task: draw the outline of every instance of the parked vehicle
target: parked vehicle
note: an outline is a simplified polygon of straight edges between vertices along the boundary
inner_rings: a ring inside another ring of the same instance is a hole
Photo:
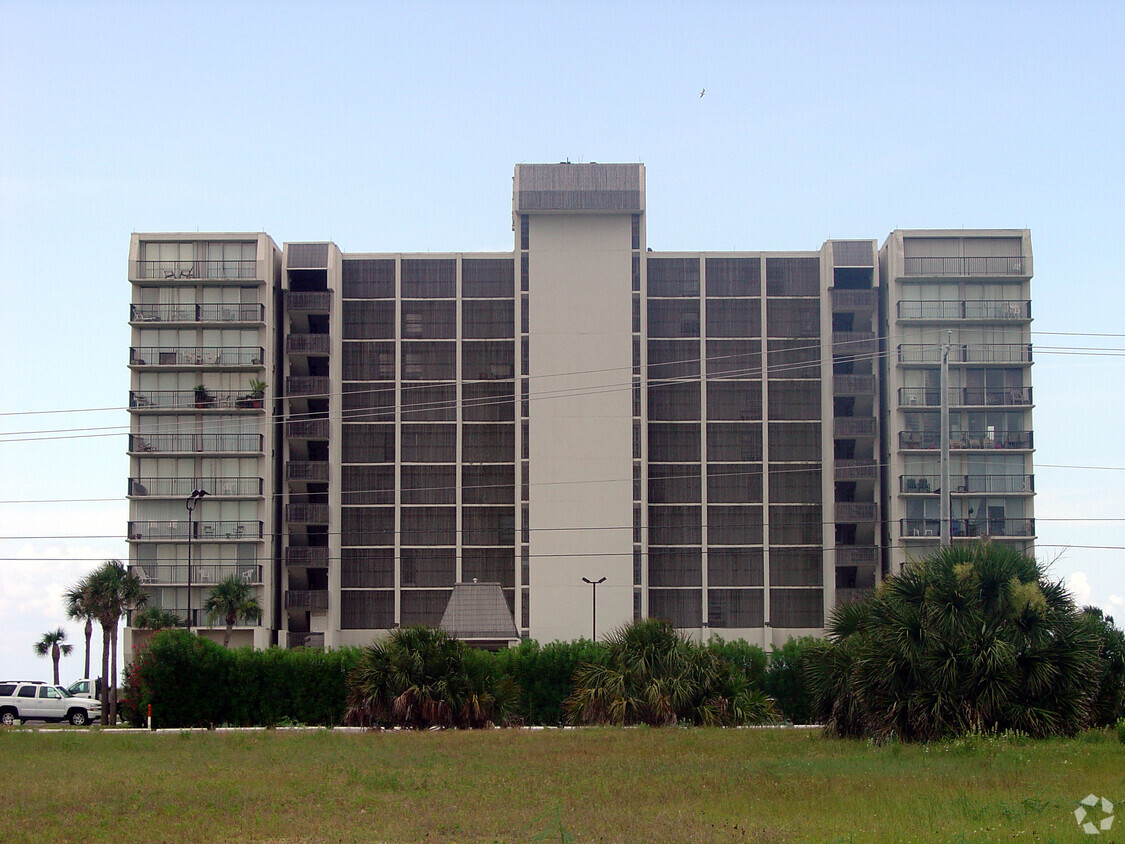
[[[100,700],[101,688],[102,684],[100,678],[96,679],[84,678],[76,681],[65,689],[70,696],[89,699]]]
[[[31,720],[54,722],[66,721],[77,727],[87,724],[100,717],[101,707],[97,700],[72,696],[62,687],[34,681],[9,681],[0,683],[0,724],[9,726]]]

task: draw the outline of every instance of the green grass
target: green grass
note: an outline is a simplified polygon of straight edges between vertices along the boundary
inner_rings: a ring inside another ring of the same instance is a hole
[[[7,841],[220,842],[422,841],[845,842],[1125,841],[1125,747],[1104,732],[1051,741],[975,738],[928,746],[874,745],[792,730],[612,729],[407,733],[271,732],[213,732],[134,734],[12,728],[0,731],[0,832]],[[1109,836],[1085,837],[1074,822],[1075,802],[1091,792],[1121,803],[1121,819]]]

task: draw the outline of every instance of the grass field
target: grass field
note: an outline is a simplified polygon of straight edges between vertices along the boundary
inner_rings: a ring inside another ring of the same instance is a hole
[[[387,733],[324,731],[105,733],[94,730],[0,729],[0,835],[6,841],[159,842],[545,841],[708,842],[712,841],[839,842],[1125,841],[1125,747],[1107,733],[1090,733],[1073,740],[968,739],[924,747],[831,740],[816,732],[791,730],[633,729]],[[1120,826],[1097,837],[1081,834],[1072,815],[1078,800],[1090,793],[1122,801]]]

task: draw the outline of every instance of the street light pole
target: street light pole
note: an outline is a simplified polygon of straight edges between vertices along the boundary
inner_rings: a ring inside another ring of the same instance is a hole
[[[207,491],[197,488],[191,492],[186,502],[189,526],[188,535],[187,574],[187,629],[191,631],[192,623],[191,591],[192,587],[192,549],[194,533],[194,527],[193,516],[196,506],[203,496],[210,495]]]
[[[596,642],[596,586],[606,581],[607,577],[603,576],[598,580],[594,581],[584,577],[581,578],[583,582],[591,585],[592,589],[592,639]]]

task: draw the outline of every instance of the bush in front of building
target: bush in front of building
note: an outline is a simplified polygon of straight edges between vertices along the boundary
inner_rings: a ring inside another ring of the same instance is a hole
[[[558,726],[567,723],[563,704],[573,691],[575,671],[584,663],[600,663],[605,661],[607,654],[605,645],[585,638],[567,642],[554,642],[543,645],[534,640],[523,640],[518,646],[497,652],[496,657],[505,672],[519,688],[517,713],[524,723],[531,725]]]
[[[816,722],[813,701],[805,676],[805,667],[810,650],[818,645],[821,640],[811,636],[790,638],[780,647],[769,653],[768,664],[762,676],[761,685],[763,692],[773,699],[782,718],[794,724],[810,724]]]

